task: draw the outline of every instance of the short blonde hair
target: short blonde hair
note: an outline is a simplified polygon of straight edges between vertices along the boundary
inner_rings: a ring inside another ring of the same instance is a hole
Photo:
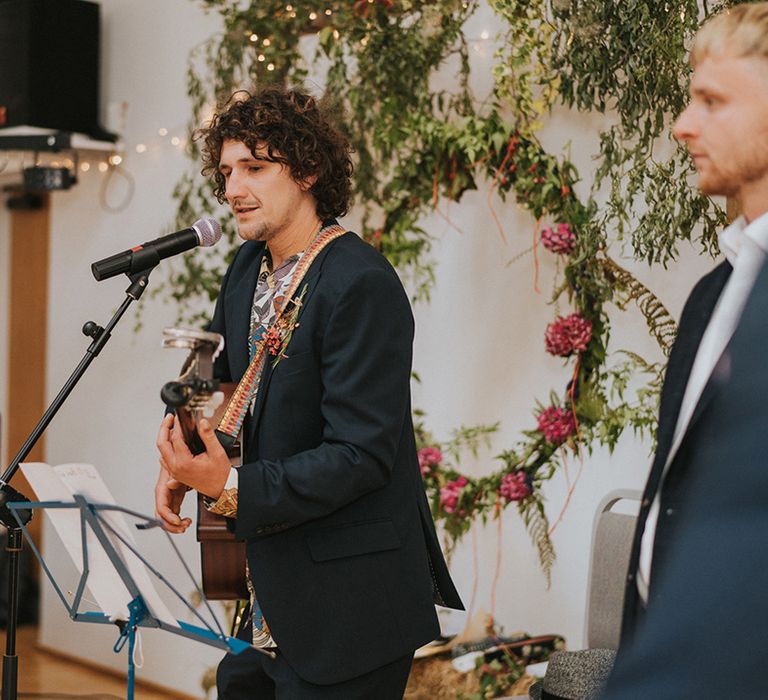
[[[733,6],[706,22],[697,34],[691,51],[690,62],[694,67],[708,56],[725,54],[738,58],[755,56],[768,58],[768,2],[758,2],[754,3],[745,3]]]

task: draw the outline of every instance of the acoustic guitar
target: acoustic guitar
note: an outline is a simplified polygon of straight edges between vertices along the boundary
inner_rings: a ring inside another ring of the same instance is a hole
[[[186,443],[193,454],[201,454],[205,449],[197,430],[198,420],[204,416],[216,426],[237,384],[221,384],[213,378],[213,362],[225,343],[221,334],[194,330],[173,328],[164,330],[163,347],[185,348],[190,351],[178,379],[167,383],[161,388],[161,397],[165,404],[176,413],[176,424],[181,430]],[[209,600],[228,600],[247,599],[249,595],[246,580],[246,566],[245,543],[237,540],[229,528],[225,517],[210,512],[204,505],[202,495],[198,494],[196,535],[200,544],[202,583],[203,592]],[[233,465],[238,466],[241,462],[241,443],[236,443],[227,453]]]

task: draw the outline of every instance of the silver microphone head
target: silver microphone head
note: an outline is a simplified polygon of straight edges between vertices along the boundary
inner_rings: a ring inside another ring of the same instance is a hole
[[[206,247],[212,246],[219,241],[222,235],[221,227],[218,221],[211,217],[206,217],[197,220],[191,227],[197,234],[200,241],[200,245]]]

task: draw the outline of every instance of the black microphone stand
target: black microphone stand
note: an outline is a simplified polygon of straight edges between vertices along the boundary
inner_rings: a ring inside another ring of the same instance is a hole
[[[18,658],[16,654],[16,632],[18,616],[19,568],[19,558],[23,542],[22,529],[6,505],[11,502],[29,501],[8,484],[20,466],[91,363],[107,343],[115,326],[131,304],[139,299],[146,288],[153,267],[128,275],[131,283],[126,292],[126,297],[104,329],[91,320],[82,327],[82,332],[93,339],[83,358],[33,430],[0,479],[0,522],[8,528],[8,540],[6,549],[9,559],[8,592],[9,607],[6,646],[2,669],[2,700],[17,700],[18,674]],[[32,509],[17,510],[24,525],[31,519]]]

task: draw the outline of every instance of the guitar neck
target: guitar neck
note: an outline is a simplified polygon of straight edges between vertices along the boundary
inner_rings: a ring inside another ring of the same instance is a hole
[[[198,433],[198,421],[204,415],[202,410],[198,408],[193,409],[185,406],[176,409],[177,424],[181,430],[184,440],[191,452],[195,455],[205,452],[205,447]],[[220,386],[220,390],[224,395],[224,400],[215,410],[212,416],[207,418],[214,427],[218,424],[237,385],[236,383],[225,383]],[[232,446],[226,450],[232,464],[238,467],[242,462],[242,442],[238,439]]]

